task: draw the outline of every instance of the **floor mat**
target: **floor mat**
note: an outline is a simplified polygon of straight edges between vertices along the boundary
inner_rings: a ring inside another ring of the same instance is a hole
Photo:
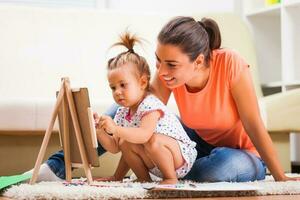
[[[300,194],[300,181],[276,182],[270,177],[267,177],[267,179],[263,181],[259,181],[243,183],[230,183],[226,182],[212,183],[198,183],[187,181],[181,181],[175,186],[168,186],[165,188],[156,188],[158,183],[140,183],[128,181],[122,182],[94,182],[90,185],[86,184],[85,179],[74,179],[71,183],[65,182],[43,182],[32,185],[23,183],[23,184],[13,186],[9,188],[4,192],[3,196],[9,197],[15,199],[130,199],[153,198],[173,198],[208,197],[243,196],[277,195],[283,195]]]

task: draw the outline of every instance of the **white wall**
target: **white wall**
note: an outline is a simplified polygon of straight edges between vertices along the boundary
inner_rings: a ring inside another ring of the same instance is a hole
[[[114,9],[141,12],[148,12],[181,13],[197,13],[218,12],[235,12],[239,0],[225,0],[227,1],[221,0],[145,0],[106,0],[106,8],[110,9]],[[105,0],[98,0],[98,2],[102,2]]]
[[[155,12],[183,14],[201,13],[214,12],[234,12],[238,14],[242,12],[241,7],[241,0],[180,0],[0,0],[0,4],[19,5],[23,5],[45,7],[72,7],[91,8],[117,10],[122,10],[132,12]]]

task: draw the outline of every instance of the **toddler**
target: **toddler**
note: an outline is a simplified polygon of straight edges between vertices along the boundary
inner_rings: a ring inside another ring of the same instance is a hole
[[[108,116],[103,116],[99,117],[95,113],[95,118],[97,125],[97,137],[102,146],[108,151],[113,153],[122,152],[122,156],[116,173],[123,177],[130,167],[137,177],[137,181],[151,181],[149,172],[163,179],[160,184],[176,184],[179,178],[183,178],[190,170],[197,156],[196,145],[187,135],[177,117],[167,109],[167,107],[156,97],[149,92],[150,70],[145,58],[136,53],[133,48],[136,43],[140,43],[139,39],[127,32],[120,37],[121,41],[112,46],[121,45],[125,46],[128,50],[112,58],[108,62],[108,72],[107,77],[115,102],[120,105],[115,116],[114,120]]]

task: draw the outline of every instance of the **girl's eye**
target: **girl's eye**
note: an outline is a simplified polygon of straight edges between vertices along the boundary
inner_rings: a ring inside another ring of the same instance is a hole
[[[127,87],[126,86],[126,84],[125,83],[121,83],[120,87],[121,86],[123,88]]]
[[[115,87],[110,87],[112,91],[115,91]]]

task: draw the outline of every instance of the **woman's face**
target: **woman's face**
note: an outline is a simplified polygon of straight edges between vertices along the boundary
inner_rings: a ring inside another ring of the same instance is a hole
[[[157,44],[156,53],[156,67],[160,78],[165,84],[168,88],[172,89],[187,83],[195,77],[195,72],[196,68],[195,62],[191,61],[190,60],[188,56],[181,51],[179,47],[172,45],[169,44],[163,45],[159,43]]]

